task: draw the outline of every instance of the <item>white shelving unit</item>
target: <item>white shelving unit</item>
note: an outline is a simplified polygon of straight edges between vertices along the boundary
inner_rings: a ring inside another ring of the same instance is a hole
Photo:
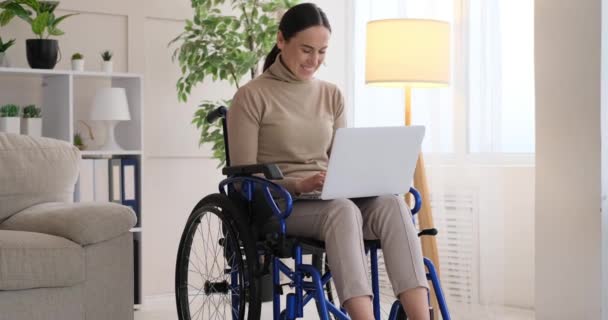
[[[88,149],[81,152],[83,158],[109,158],[125,156],[132,156],[138,159],[139,167],[139,219],[143,218],[143,212],[141,194],[143,163],[143,79],[141,75],[128,73],[82,72],[67,70],[52,70],[17,68],[0,68],[0,105],[14,103],[22,105],[29,104],[34,104],[42,109],[42,136],[66,141],[73,143],[74,134],[78,131],[78,120],[86,120],[95,89],[102,87],[120,87],[125,88],[130,110],[131,120],[121,122],[117,125],[115,135],[116,140],[125,150],[107,151]],[[139,225],[132,229],[135,241],[135,275],[136,281],[135,290],[136,304],[141,303],[141,235],[143,231],[141,220]],[[104,137],[103,133],[96,136]]]

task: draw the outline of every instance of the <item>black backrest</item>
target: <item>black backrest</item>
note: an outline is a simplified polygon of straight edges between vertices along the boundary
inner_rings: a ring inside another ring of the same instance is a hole
[[[227,113],[227,109],[225,106],[221,106],[211,112],[207,115],[206,120],[210,124],[214,122],[219,118],[221,118],[222,124],[224,144],[225,148],[225,152],[226,166],[230,166],[229,148],[228,139],[227,122],[226,117]]]

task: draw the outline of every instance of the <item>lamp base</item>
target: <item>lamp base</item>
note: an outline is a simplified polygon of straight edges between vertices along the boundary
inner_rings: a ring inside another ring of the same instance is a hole
[[[106,132],[106,137],[104,145],[98,150],[107,151],[120,151],[125,150],[120,146],[119,146],[115,139],[115,135],[114,133],[116,124],[117,126],[118,121],[103,121],[105,122]]]

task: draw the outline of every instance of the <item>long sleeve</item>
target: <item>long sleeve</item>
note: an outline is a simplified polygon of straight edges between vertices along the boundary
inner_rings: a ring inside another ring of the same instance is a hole
[[[340,90],[336,88],[336,92],[335,94],[337,95],[336,102],[336,108],[334,114],[334,126],[333,124],[334,133],[339,128],[347,127],[346,126],[346,122],[345,103],[344,98]]]
[[[333,129],[333,133],[332,142],[327,154],[328,159],[331,155],[331,151],[333,147],[333,141],[335,137],[335,134],[338,128],[342,128],[346,127],[346,122],[345,105],[344,98],[340,90],[339,91],[336,87],[334,100],[335,106],[334,112]]]
[[[235,166],[242,165],[257,164],[258,144],[260,126],[262,114],[262,102],[256,102],[252,94],[248,91],[247,87],[242,87],[235,95],[227,115],[229,150],[231,165]],[[298,178],[294,177],[284,177],[284,179],[272,181],[287,189],[290,193],[295,194],[295,186]]]
[[[235,95],[227,115],[228,135],[229,151],[231,166],[257,164],[258,140],[259,130],[261,118],[261,114],[251,96],[243,86]]]

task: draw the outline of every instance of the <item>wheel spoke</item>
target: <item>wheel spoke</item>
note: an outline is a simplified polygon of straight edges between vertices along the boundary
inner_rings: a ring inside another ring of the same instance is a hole
[[[234,314],[241,320],[254,310],[247,304],[253,299],[259,303],[259,297],[246,296],[248,291],[245,286],[251,285],[245,281],[253,277],[245,264],[248,260],[244,250],[249,247],[243,245],[255,245],[255,241],[241,241],[234,222],[226,219],[232,219],[231,210],[221,210],[217,207],[203,206],[197,213],[199,218],[191,218],[185,230],[189,233],[182,237],[180,258],[182,262],[178,262],[178,270],[184,273],[182,280],[177,281],[182,285],[176,286],[179,308],[190,315],[190,320],[199,319],[232,319]],[[256,315],[260,305],[256,304]]]

